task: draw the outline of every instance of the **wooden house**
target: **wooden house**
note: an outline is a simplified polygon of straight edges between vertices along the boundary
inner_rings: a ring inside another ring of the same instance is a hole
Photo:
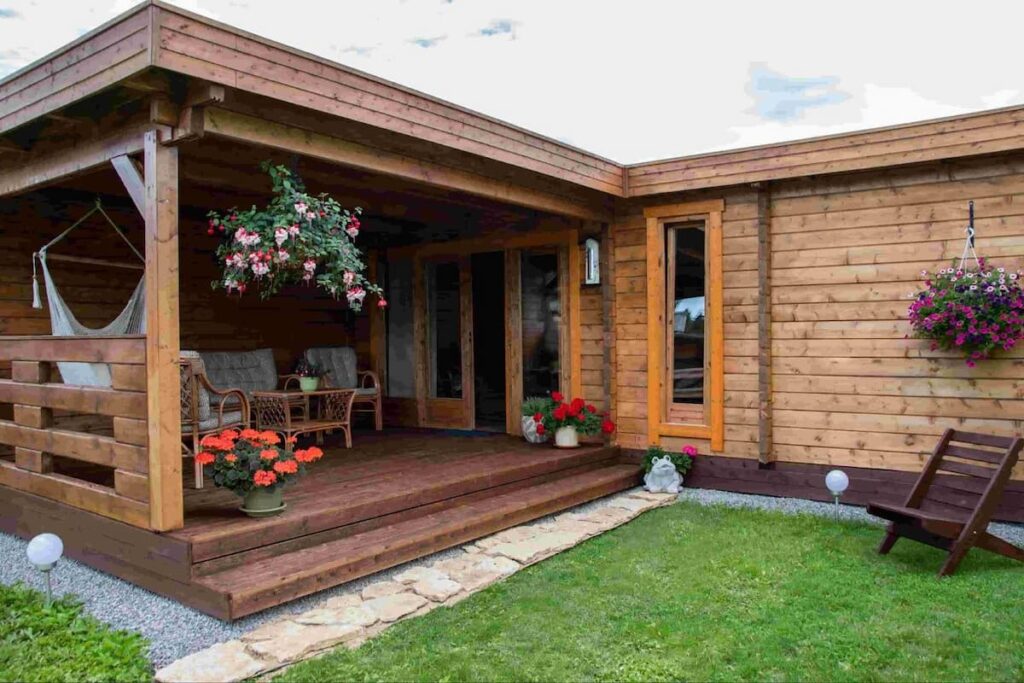
[[[1019,435],[1024,414],[1024,355],[1017,349],[973,367],[907,337],[907,295],[921,286],[921,274],[961,254],[969,199],[977,202],[978,251],[1016,270],[1024,260],[1024,107],[822,138],[627,166],[157,1],[147,1],[0,83],[0,497],[0,529],[26,536],[48,530],[62,534],[71,556],[224,618],[234,618],[638,483],[637,453],[652,443],[675,448],[692,442],[704,454],[687,483],[727,490],[824,498],[824,472],[838,466],[851,473],[851,503],[901,494],[945,427]],[[385,431],[357,431],[353,450],[336,449],[290,495],[291,509],[273,519],[242,519],[223,490],[193,488],[182,452],[180,351],[272,348],[279,371],[287,372],[307,346],[347,345],[382,379]],[[354,315],[329,296],[298,287],[266,301],[211,291],[217,236],[207,235],[206,211],[264,202],[270,185],[257,166],[266,158],[289,164],[315,189],[362,208],[372,275],[387,288],[391,309]],[[101,328],[119,313],[141,275],[145,283],[146,335],[111,337],[52,337],[47,311],[32,308],[32,254],[87,212],[98,200],[146,260],[141,270],[105,266],[133,255],[101,222],[85,224],[50,256],[54,278],[82,324]],[[523,398],[557,388],[608,410],[619,427],[610,440],[565,453],[517,440]],[[110,363],[110,389],[64,385],[54,365],[74,361]],[[1024,520],[1024,486],[1013,484],[998,516]]]

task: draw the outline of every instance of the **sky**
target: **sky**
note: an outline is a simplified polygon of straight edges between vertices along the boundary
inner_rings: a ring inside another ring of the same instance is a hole
[[[625,164],[865,129],[1024,103],[1019,31],[1024,15],[1024,3],[1006,0],[962,2],[901,0],[803,1],[502,0],[180,0],[180,7],[405,85]],[[0,77],[44,55],[136,4],[128,0],[0,0]]]

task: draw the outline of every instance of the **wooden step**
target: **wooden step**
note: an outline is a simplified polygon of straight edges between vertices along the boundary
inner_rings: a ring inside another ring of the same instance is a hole
[[[620,450],[614,447],[586,446],[575,450],[533,449],[525,451],[510,451],[506,457],[489,451],[466,455],[456,453],[449,462],[426,460],[421,464],[396,458],[383,463],[365,462],[348,465],[344,457],[331,464],[333,470],[321,466],[287,491],[288,511],[274,518],[249,519],[237,514],[237,499],[227,494],[227,506],[192,511],[186,517],[186,527],[170,534],[190,543],[192,560],[198,563],[286,541],[488,489],[617,458]],[[429,459],[435,455],[427,441]]]
[[[632,464],[615,464],[566,476],[525,488],[464,502],[452,507],[339,539],[250,563],[196,579],[198,585],[227,597],[230,613],[220,618],[236,619],[450,547],[456,546],[516,525],[638,485],[640,468]]]
[[[608,457],[568,469],[555,471],[423,505],[408,508],[360,521],[239,552],[198,562],[192,565],[192,577],[197,578],[221,572],[231,568],[246,565],[275,556],[287,554],[301,549],[334,541],[385,526],[396,524],[415,517],[420,517],[468,503],[527,488],[558,479],[605,467],[617,461],[619,457],[609,448]]]

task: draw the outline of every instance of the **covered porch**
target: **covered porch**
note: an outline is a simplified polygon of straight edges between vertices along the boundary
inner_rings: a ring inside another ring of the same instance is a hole
[[[595,237],[610,251],[611,198],[603,186],[622,177],[611,163],[443,103],[268,45],[276,59],[403,101],[403,113],[428,111],[466,134],[395,131],[396,118],[311,111],[274,91],[224,85],[245,81],[170,65],[106,72],[104,44],[148,31],[151,41],[194,39],[216,29],[149,4],[82,38],[72,54],[104,53],[88,63],[104,84],[67,100],[43,98],[24,109],[18,96],[31,69],[0,86],[0,103],[13,113],[0,120],[0,167],[0,288],[0,484],[3,530],[23,535],[55,530],[78,559],[228,620],[630,486],[638,479],[636,465],[620,465],[618,450],[603,439],[572,452],[529,446],[518,437],[523,398],[557,389],[610,411],[613,276],[602,259],[601,285],[583,285],[583,241]],[[197,489],[182,410],[181,353],[270,353],[272,375],[289,373],[311,347],[350,348],[360,370],[374,373],[383,403],[383,432],[357,419],[350,449],[336,432],[327,436],[326,456],[286,493],[287,511],[273,519],[247,519],[237,509],[237,498],[211,484]],[[346,208],[363,207],[361,247],[370,278],[382,286],[392,306],[355,313],[318,287],[291,286],[266,301],[251,291],[241,298],[209,287],[224,274],[214,252],[222,236],[208,233],[207,212],[267,203],[271,183],[258,166],[265,160],[284,165],[302,177],[311,193],[327,192]],[[96,213],[54,246],[48,258],[54,284],[81,324],[101,328],[120,313],[141,279],[144,284],[144,334],[53,337],[47,296],[32,307],[33,254],[97,206],[123,231],[125,244]],[[109,368],[110,386],[83,386],[65,381],[63,363],[99,363]]]

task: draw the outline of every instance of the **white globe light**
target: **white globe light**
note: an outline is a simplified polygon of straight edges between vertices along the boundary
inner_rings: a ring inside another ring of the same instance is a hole
[[[825,482],[827,487],[832,494],[837,495],[842,493],[848,488],[849,482],[848,476],[842,470],[832,470],[826,475]]]
[[[63,551],[63,543],[57,535],[50,533],[44,533],[34,537],[27,546],[26,553],[30,562],[37,568],[44,571],[49,569],[61,558]]]

